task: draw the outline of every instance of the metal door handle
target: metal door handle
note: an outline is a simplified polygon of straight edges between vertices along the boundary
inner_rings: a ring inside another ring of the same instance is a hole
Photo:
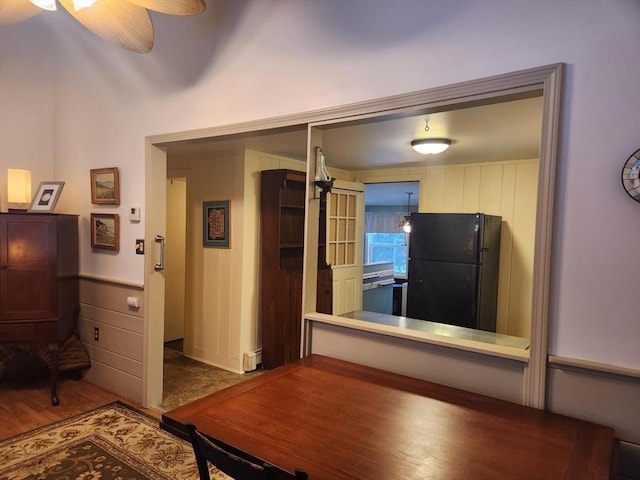
[[[156,271],[161,271],[165,268],[164,264],[165,246],[165,237],[164,237],[160,235],[156,235],[155,240],[156,243],[160,243],[160,261],[154,265],[155,272]]]

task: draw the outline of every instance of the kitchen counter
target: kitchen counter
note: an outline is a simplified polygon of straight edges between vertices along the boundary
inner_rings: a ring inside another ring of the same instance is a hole
[[[402,316],[396,316],[368,311],[353,311],[339,316],[346,318],[372,323],[422,332],[451,338],[462,339],[526,350],[529,348],[529,339],[507,335],[457,326],[409,318]]]

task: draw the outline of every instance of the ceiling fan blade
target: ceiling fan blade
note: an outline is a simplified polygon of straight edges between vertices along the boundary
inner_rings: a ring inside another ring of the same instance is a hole
[[[97,0],[91,7],[76,11],[71,0],[58,0],[70,14],[83,25],[97,35],[129,50],[139,53],[146,53],[150,51],[153,45],[154,38],[153,27],[148,11],[144,8],[125,1]]]
[[[22,21],[27,19],[41,12],[43,10],[26,0],[0,0],[0,25],[8,25]]]
[[[193,15],[201,13],[205,10],[205,5],[203,0],[128,0],[130,3],[155,11],[165,14],[174,15]]]

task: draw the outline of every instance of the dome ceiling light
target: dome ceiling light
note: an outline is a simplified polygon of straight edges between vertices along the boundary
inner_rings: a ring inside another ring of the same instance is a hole
[[[57,0],[77,21],[97,35],[128,50],[139,53],[148,53],[153,47],[154,35],[152,22],[148,10],[170,15],[193,15],[201,13],[205,10],[204,0]],[[56,0],[0,0],[0,25],[6,25],[16,23],[27,19],[40,13],[44,10],[57,10]]]
[[[440,153],[446,150],[451,144],[451,140],[443,138],[431,138],[427,139],[416,139],[410,142],[413,149],[417,152],[421,154],[435,154]]]
[[[421,154],[436,154],[444,152],[452,143],[451,139],[444,138],[423,138],[421,139],[415,139],[411,141],[412,148],[417,152]],[[428,125],[428,119],[425,122],[425,132],[429,132],[430,128]]]

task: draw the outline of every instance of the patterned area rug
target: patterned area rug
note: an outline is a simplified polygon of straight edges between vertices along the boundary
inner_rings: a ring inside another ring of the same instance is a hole
[[[0,480],[165,480],[195,480],[199,478],[193,451],[190,444],[160,429],[157,421],[120,403],[114,403],[63,421],[0,442]],[[227,476],[211,467],[211,479],[228,480]]]

